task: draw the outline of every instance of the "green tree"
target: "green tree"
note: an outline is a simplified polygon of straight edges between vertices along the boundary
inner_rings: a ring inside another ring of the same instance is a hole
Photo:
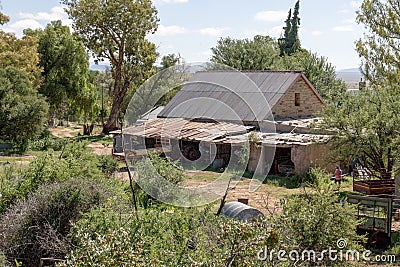
[[[168,68],[172,66],[174,66],[182,61],[182,59],[180,55],[170,54],[166,55],[164,55],[161,59],[161,70],[164,69]]]
[[[357,18],[357,22],[365,26],[366,32],[363,39],[358,40],[357,45],[357,50],[362,59],[363,68],[362,66],[363,73],[370,82],[378,82],[382,79],[388,79],[396,83],[400,83],[400,39],[399,35],[400,29],[400,10],[399,12],[400,0],[377,1],[371,0],[364,0],[358,13]]]
[[[77,115],[86,117],[92,117],[95,112],[95,105],[97,98],[97,90],[93,84],[89,80],[89,56],[83,44],[76,35],[72,34],[68,26],[63,26],[61,21],[54,21],[46,26],[45,31],[38,31],[39,41],[38,51],[40,55],[40,60],[39,64],[43,71],[43,82],[39,90],[39,92],[46,96],[50,105],[51,115],[54,117],[63,118],[67,115]]]
[[[299,12],[300,5],[300,1],[298,0],[295,5],[294,11],[292,17],[291,9],[289,10],[287,19],[285,22],[285,27],[283,27],[284,31],[284,37],[279,40],[281,40],[280,45],[280,55],[282,56],[287,55],[291,55],[300,50],[301,46],[300,41],[298,35],[298,31],[300,23]]]
[[[339,102],[346,92],[346,84],[341,80],[336,78],[336,71],[334,66],[324,57],[310,51],[301,50],[289,56],[281,57],[279,61],[275,64],[275,69],[282,70],[298,70],[302,71],[319,93],[326,103]]]
[[[332,144],[338,160],[348,160],[352,158],[359,158],[364,166],[372,171],[378,176],[381,172],[391,171],[394,161],[398,161],[400,157],[398,130],[400,119],[398,115],[400,112],[400,104],[399,85],[384,85],[361,91],[358,95],[348,95],[342,101],[341,106],[329,106],[325,109],[323,124],[325,128],[332,129],[336,129],[337,133],[332,140]]]
[[[108,60],[112,67],[112,72],[114,81],[113,98],[113,103],[107,123],[103,126],[103,132],[107,133],[117,127],[118,120],[125,95],[130,87],[135,88],[148,78],[149,74],[154,70],[153,65],[156,59],[156,46],[145,38],[148,33],[154,33],[157,28],[158,19],[156,16],[157,12],[150,0],[135,1],[127,0],[63,0],[62,2],[67,5],[67,12],[73,21],[73,27],[76,33],[80,36],[87,47],[98,60]]]
[[[34,36],[25,36],[21,39],[18,39],[14,34],[5,32],[0,29],[0,68],[4,69],[9,66],[12,66],[26,73],[29,79],[32,83],[35,88],[39,88],[38,87],[41,81],[41,70],[38,66],[39,58],[39,54],[37,53],[38,39]]]
[[[279,56],[278,46],[276,41],[272,37],[258,35],[251,39],[233,39],[229,37],[225,38],[221,38],[218,42],[216,47],[211,48],[212,53],[211,60],[212,62],[226,65],[239,70],[268,70],[272,69]]]
[[[0,136],[10,140],[15,141],[21,144],[25,143],[28,139],[36,137],[44,130],[48,111],[48,106],[44,98],[37,92],[29,78],[29,75],[15,67],[9,66],[8,67],[0,69]]]
[[[3,25],[9,21],[9,17],[4,14],[1,12],[0,13],[0,25]]]

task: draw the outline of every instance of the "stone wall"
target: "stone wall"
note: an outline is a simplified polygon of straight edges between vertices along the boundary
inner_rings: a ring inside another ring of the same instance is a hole
[[[302,146],[298,145],[292,147],[291,155],[291,159],[295,166],[295,174],[305,174],[310,167],[319,167],[329,172],[333,173],[336,165],[335,162],[330,162],[330,150],[329,145],[325,144],[311,144],[313,145]]]
[[[304,117],[316,115],[321,111],[322,111],[323,105],[319,99],[304,80],[301,79],[295,83],[295,84],[280,101],[272,110],[272,112],[275,118],[298,117]],[[296,93],[300,94],[299,106],[295,106],[295,95]]]
[[[331,162],[330,159],[331,151],[328,144],[312,144],[307,146],[301,145],[293,145],[291,148],[291,159],[295,166],[295,174],[305,174],[310,167],[319,167],[333,174],[336,164],[335,162]],[[261,156],[261,148],[252,146],[250,152],[249,158],[248,169],[251,172],[255,172],[258,164],[260,164],[259,168],[263,171],[270,167],[273,161],[269,154],[267,147],[265,147],[265,154]],[[260,157],[264,160],[259,161]]]

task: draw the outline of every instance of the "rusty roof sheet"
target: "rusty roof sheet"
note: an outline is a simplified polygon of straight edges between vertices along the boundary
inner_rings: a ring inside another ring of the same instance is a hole
[[[255,127],[225,122],[208,122],[192,121],[180,118],[156,118],[158,119],[151,120],[141,125],[129,127],[123,130],[123,134],[146,137],[149,138],[155,138],[159,137],[173,139],[178,139],[194,141],[205,141],[209,142],[229,136],[243,134]]]
[[[309,134],[287,133],[265,133],[257,132],[257,134],[260,139],[260,143],[267,145],[309,145],[317,143],[327,143],[330,139],[332,135],[314,134]],[[249,134],[245,134],[234,136],[224,138],[219,142],[225,143],[238,144],[246,142]]]
[[[321,101],[323,101],[304,75],[299,71],[207,71],[203,72],[197,72],[193,76],[167,105],[158,117],[181,118],[186,118],[190,119],[199,118],[211,118],[216,120],[235,121],[258,121],[266,119],[271,119],[269,111],[276,105],[284,94],[300,79],[304,79],[316,95]],[[270,109],[266,106],[269,105]]]

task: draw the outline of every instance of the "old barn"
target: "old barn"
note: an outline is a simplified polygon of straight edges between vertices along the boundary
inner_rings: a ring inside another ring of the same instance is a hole
[[[271,174],[297,174],[306,172],[311,165],[329,169],[328,155],[329,149],[327,144],[329,136],[325,130],[316,131],[311,126],[319,121],[318,116],[324,106],[324,102],[308,79],[300,71],[205,71],[195,73],[192,77],[164,108],[160,109],[156,118],[149,119],[144,123],[124,129],[123,134],[131,138],[132,142],[127,142],[128,149],[135,150],[134,139],[140,137],[145,139],[146,149],[156,149],[162,147],[166,153],[170,152],[168,147],[179,146],[180,151],[188,161],[196,161],[206,151],[215,150],[211,165],[215,167],[223,167],[227,165],[232,157],[232,147],[247,141],[250,134],[256,137],[256,142],[251,145],[248,170],[255,172],[257,165],[262,169],[269,169]],[[271,161],[268,148],[262,153],[262,148],[275,147],[275,152]]]

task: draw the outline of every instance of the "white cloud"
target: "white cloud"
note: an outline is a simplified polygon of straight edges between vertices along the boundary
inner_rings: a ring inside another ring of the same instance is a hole
[[[271,28],[267,30],[262,31],[256,30],[246,30],[242,33],[248,38],[252,38],[257,35],[269,36],[278,38],[283,32],[283,29],[281,29],[285,26],[283,24]]]
[[[43,25],[42,25],[37,21],[33,19],[23,19],[25,20],[20,20],[16,22],[6,26],[2,28],[5,32],[10,32],[15,33],[17,37],[22,37],[23,33],[23,30],[28,28],[35,29],[39,28],[43,28]]]
[[[209,28],[204,28],[199,30],[200,34],[205,35],[218,37],[222,35],[227,31],[230,29],[227,27],[222,28],[214,27],[207,27]]]
[[[338,13],[345,14],[349,12],[349,10],[347,9],[341,9],[343,10],[339,10]]]
[[[72,26],[72,21],[68,19],[67,15],[64,11],[62,7],[57,6],[52,8],[50,12],[26,13],[21,12],[18,15],[19,20],[11,24],[5,26],[2,30],[9,32],[14,32],[20,38],[23,34],[23,30],[28,28],[35,29],[40,28],[44,28],[46,24],[52,21],[57,20],[62,20],[63,25]]]
[[[354,30],[353,26],[336,26],[338,27],[335,27],[334,26],[333,31],[344,32],[349,32],[354,31]]]
[[[257,35],[265,35],[263,36],[270,34],[266,31],[262,31],[252,30],[245,30],[243,33],[245,37],[249,37],[251,38]]]
[[[179,34],[185,33],[186,31],[186,29],[185,28],[180,26],[174,25],[169,26],[159,25],[158,29],[156,33],[156,35],[161,36],[173,36]]]
[[[50,13],[46,12],[39,12],[35,14],[31,13],[20,13],[18,14],[19,18],[24,19],[33,19],[39,21],[44,21],[48,22],[56,20],[67,20],[68,18],[67,14],[65,13],[63,8],[58,6],[51,8],[51,12]]]
[[[351,7],[355,9],[359,9],[362,3],[361,1],[351,1],[350,4]]]
[[[279,25],[274,27],[269,30],[268,31],[269,35],[270,35],[274,36],[279,35],[283,33],[283,28],[285,25],[283,24],[281,25]]]
[[[190,0],[155,0],[154,2],[157,4],[173,4],[186,3]]]
[[[310,33],[314,36],[319,36],[323,34],[323,32],[318,30],[315,30]]]
[[[283,10],[278,10],[276,11],[262,11],[257,13],[254,18],[255,20],[260,21],[276,22],[283,21],[287,18],[287,11]]]

